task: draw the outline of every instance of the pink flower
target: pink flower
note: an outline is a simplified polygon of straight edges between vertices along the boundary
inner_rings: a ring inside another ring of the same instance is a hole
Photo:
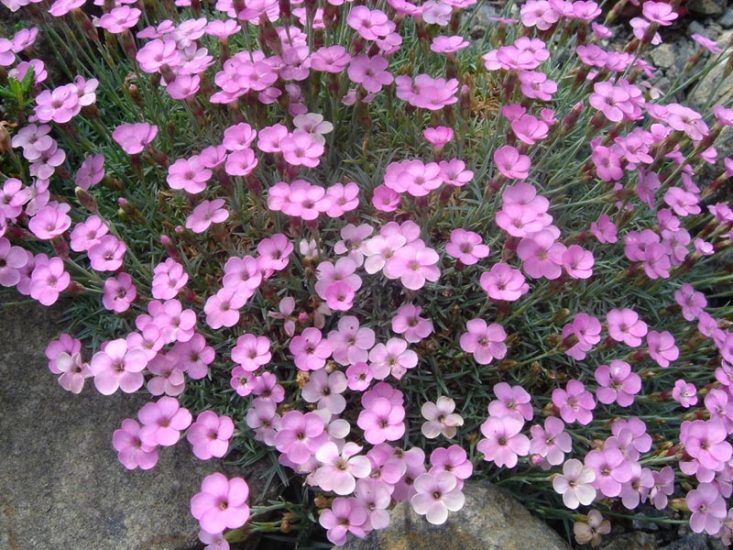
[[[331,331],[328,335],[328,339],[332,346],[333,350],[333,357],[335,361],[342,365],[351,365],[355,363],[364,362],[368,360],[368,352],[374,346],[375,340],[375,335],[372,329],[364,327],[360,327],[358,319],[353,316],[345,316],[338,320],[338,330]]]
[[[413,351],[407,349],[408,343],[404,340],[400,338],[390,338],[385,345],[380,343],[373,347],[369,353],[370,368],[374,378],[381,380],[390,375],[397,379],[401,379],[408,370],[414,368],[418,362],[418,355]]]
[[[519,385],[511,386],[507,383],[501,382],[494,385],[493,390],[498,399],[490,402],[488,407],[488,411],[491,416],[501,417],[513,414],[521,416],[528,421],[533,418],[533,413],[530,394]]]
[[[119,270],[122,266],[127,247],[125,243],[113,235],[105,234],[99,238],[97,242],[91,245],[87,251],[92,269],[96,271],[103,272],[108,271],[113,272]]]
[[[348,495],[354,492],[356,485],[356,479],[368,477],[372,469],[368,457],[358,454],[363,448],[355,443],[349,442],[340,449],[334,442],[328,441],[316,451],[315,456],[320,465],[316,471],[312,474],[314,482],[325,491],[331,491],[339,495]]]
[[[291,341],[288,348],[294,357],[295,364],[298,369],[307,371],[316,370],[324,367],[327,359],[332,355],[332,344],[326,339],[324,339],[320,330],[313,327],[309,327],[304,330],[301,335],[294,337]]]
[[[327,530],[327,537],[330,542],[338,546],[343,545],[346,541],[346,537],[350,533],[358,538],[363,538],[366,536],[365,525],[367,524],[368,516],[367,510],[354,498],[337,497],[332,501],[330,509],[326,509],[322,511],[319,517],[319,524]]]
[[[473,355],[475,360],[482,365],[490,364],[495,359],[504,359],[507,349],[505,342],[507,336],[503,327],[497,323],[493,323],[489,325],[482,319],[472,319],[467,322],[467,332],[463,333],[460,338],[460,345],[462,350]]]
[[[431,42],[430,49],[434,52],[440,54],[453,54],[469,46],[469,42],[465,40],[463,36],[453,35],[455,36],[444,36],[440,35],[434,37]]]
[[[591,349],[600,341],[601,327],[600,321],[596,318],[584,313],[578,313],[572,322],[563,326],[562,333],[563,341],[567,346],[573,337],[578,340],[568,348],[565,353],[577,360],[583,360]]]
[[[382,397],[377,397],[367,401],[357,420],[357,424],[364,432],[364,437],[367,442],[373,445],[376,445],[385,441],[395,441],[399,439],[404,435],[405,429],[404,416],[405,418],[405,410],[402,405],[396,405],[386,398]]]
[[[610,404],[615,402],[622,407],[627,407],[634,403],[634,397],[641,389],[641,379],[639,375],[631,371],[631,366],[626,362],[619,360],[611,360],[610,365],[600,365],[595,372],[595,378],[600,387],[596,391],[596,396],[599,402],[606,404]]]
[[[428,337],[434,330],[432,321],[420,316],[422,312],[422,308],[411,304],[403,304],[397,311],[392,319],[391,327],[393,332],[402,335],[407,342],[412,343],[416,343]]]
[[[419,74],[413,79],[406,75],[395,77],[396,96],[414,107],[433,111],[437,111],[447,106],[457,103],[458,99],[459,84],[457,79],[432,78],[429,74]]]
[[[702,467],[712,471],[720,471],[733,455],[733,448],[727,440],[727,433],[724,422],[718,418],[707,421],[700,420],[683,422],[680,431],[680,440],[684,446],[685,451],[688,455],[697,460]]]
[[[434,149],[438,151],[442,150],[444,146],[452,140],[454,135],[453,129],[445,126],[437,126],[435,127],[429,127],[423,130],[423,137],[432,145]]]
[[[482,237],[477,233],[460,229],[451,230],[450,241],[446,246],[446,252],[464,265],[472,265],[489,255],[489,247],[483,243]]]
[[[42,240],[50,240],[63,234],[71,226],[71,219],[67,214],[70,209],[69,205],[65,204],[52,203],[40,209],[32,218],[28,224],[28,227],[35,236]]]
[[[327,410],[334,415],[340,414],[346,409],[346,400],[341,394],[347,389],[348,385],[346,375],[340,371],[335,371],[329,374],[324,368],[311,373],[308,380],[301,390],[301,395],[304,400],[309,403],[316,403],[318,408]]]
[[[56,88],[52,90],[45,90],[38,94],[36,101],[35,115],[40,122],[44,123],[53,121],[59,124],[65,124],[81,112],[81,107],[75,84],[68,84]]]
[[[28,258],[25,251],[20,247],[11,245],[7,239],[0,237],[0,285],[6,287],[11,287],[17,285],[21,278],[21,269],[28,263]]]
[[[195,233],[203,233],[213,224],[221,223],[227,220],[229,216],[229,212],[225,207],[225,203],[224,199],[215,199],[211,201],[205,200],[198,204],[187,218],[185,226]]]
[[[141,153],[147,145],[151,143],[156,137],[158,130],[157,126],[146,123],[126,123],[117,127],[112,134],[113,138],[128,155],[133,155]]]
[[[132,470],[139,468],[143,470],[148,470],[154,467],[158,460],[158,452],[155,446],[151,447],[143,443],[140,437],[140,433],[141,427],[138,422],[129,418],[122,421],[121,427],[113,432],[112,443],[114,448],[117,452],[120,463],[127,469]]]
[[[495,463],[499,467],[514,468],[517,464],[519,456],[525,456],[529,453],[530,441],[526,436],[520,433],[525,421],[517,415],[507,415],[502,417],[489,416],[481,426],[481,432],[485,437],[477,443],[477,448],[484,456],[484,460]]]
[[[347,71],[349,79],[353,82],[361,85],[367,92],[376,93],[380,91],[382,87],[391,84],[394,79],[393,75],[387,71],[388,63],[387,59],[381,56],[376,56],[370,57],[362,55],[351,58]]]
[[[527,179],[531,165],[531,161],[529,157],[520,153],[515,147],[505,145],[495,150],[493,157],[494,163],[501,174],[510,179]]]
[[[345,48],[339,45],[322,47],[315,51],[311,57],[311,68],[316,71],[332,73],[337,74],[343,71],[349,64],[351,57]]]
[[[103,290],[102,303],[105,308],[116,313],[121,313],[128,310],[138,295],[130,275],[123,272],[116,275],[105,280]]]
[[[421,414],[426,420],[421,427],[421,431],[424,436],[429,439],[435,439],[441,434],[448,439],[452,439],[456,435],[457,427],[462,426],[464,422],[462,417],[458,414],[453,412],[455,409],[455,403],[451,398],[444,396],[440,396],[435,403],[429,401],[424,403],[421,408]]]
[[[530,446],[530,453],[538,456],[544,459],[543,468],[547,469],[550,466],[558,465],[563,462],[565,454],[571,452],[572,448],[572,440],[570,434],[564,431],[565,425],[561,419],[552,416],[545,419],[544,426],[534,425],[530,428],[531,437]]]
[[[232,327],[239,321],[240,317],[239,309],[244,306],[248,298],[246,294],[242,294],[237,287],[225,287],[213,295],[208,298],[204,306],[204,311],[206,315],[206,321],[207,325],[214,329],[225,327]]]
[[[138,418],[142,426],[140,433],[140,437],[143,443],[151,447],[160,446],[171,446],[178,442],[181,432],[190,426],[192,419],[191,413],[185,408],[181,407],[177,399],[173,397],[165,396],[156,401],[147,403],[138,411]]]
[[[697,533],[706,533],[710,535],[715,535],[721,530],[722,522],[726,517],[727,513],[726,503],[717,486],[712,483],[701,483],[697,488],[687,493],[685,500],[688,508],[692,513],[690,520],[690,528]]]
[[[434,525],[441,525],[446,522],[449,511],[455,512],[461,509],[465,502],[465,496],[457,486],[457,478],[452,473],[443,471],[434,474],[426,473],[419,476],[414,482],[415,493],[410,499],[410,503],[415,512],[426,517],[427,521]]]
[[[311,134],[300,130],[296,130],[281,140],[280,145],[281,151],[286,162],[293,166],[305,166],[309,168],[317,167],[324,152],[324,145]]]
[[[647,333],[647,324],[639,318],[639,314],[628,308],[610,310],[607,315],[607,319],[609,336],[614,340],[618,342],[622,342],[631,347],[638,347],[641,343],[643,338]]]
[[[109,229],[105,222],[99,216],[91,215],[83,222],[77,224],[72,231],[70,235],[70,248],[76,252],[88,251],[91,247],[99,242],[100,238],[108,233]]]
[[[127,393],[133,393],[143,386],[144,378],[142,372],[148,361],[144,352],[140,350],[130,350],[125,339],[118,339],[107,342],[100,351],[94,354],[90,363],[90,369],[94,377],[95,388],[104,395],[110,395],[116,392],[118,388]]]
[[[593,254],[589,251],[584,249],[578,245],[571,245],[562,253],[562,263],[563,267],[570,277],[577,279],[586,279],[591,277],[593,272],[594,259]]]
[[[80,352],[70,354],[66,352],[59,352],[55,359],[55,367],[61,374],[58,379],[59,384],[66,390],[72,393],[77,394],[81,393],[84,385],[85,379],[92,376],[89,365],[83,362]]]
[[[568,382],[565,389],[557,388],[552,392],[552,403],[559,409],[562,419],[567,423],[577,422],[583,425],[589,424],[593,418],[592,412],[596,405],[592,393],[586,390],[582,382],[573,379]]]
[[[505,263],[501,262],[496,264],[487,272],[482,273],[479,283],[482,289],[487,293],[488,297],[494,300],[515,301],[525,294],[529,291],[529,287],[526,283],[526,279],[518,269],[513,268]]]
[[[689,284],[685,282],[674,294],[675,300],[682,309],[682,316],[688,321],[696,320],[701,314],[707,305],[707,301],[703,293],[697,291]]]
[[[392,260],[385,265],[383,272],[388,279],[399,279],[405,288],[412,290],[419,290],[428,282],[436,282],[440,276],[440,271],[437,265],[439,261],[439,255],[432,249],[427,247],[419,241],[404,246],[395,252]]]
[[[673,6],[664,2],[647,1],[643,3],[642,10],[644,17],[653,23],[656,23],[662,26],[666,26],[670,25],[678,18],[678,14],[674,12]]]
[[[249,372],[254,372],[269,362],[272,356],[270,349],[270,342],[266,336],[257,336],[253,334],[243,334],[237,338],[236,344],[232,350],[231,355],[232,361],[238,364],[245,370]]]
[[[596,491],[592,484],[595,479],[595,474],[593,470],[583,465],[582,462],[576,459],[570,459],[563,464],[563,474],[554,476],[552,482],[553,488],[557,493],[562,495],[564,505],[572,510],[577,509],[580,504],[584,505],[588,505],[592,503],[596,496]]]
[[[46,260],[44,256],[38,255],[30,277],[30,296],[43,305],[48,306],[52,305],[57,301],[59,296],[69,285],[71,281],[70,276],[65,270],[63,260],[57,257]]]
[[[201,491],[192,497],[190,505],[192,515],[199,520],[202,529],[209,533],[222,533],[226,528],[235,529],[245,524],[249,518],[250,512],[247,502],[249,495],[249,489],[244,479],[237,477],[230,479],[220,473],[213,473],[204,478],[201,487]]]
[[[170,188],[176,190],[183,190],[191,194],[196,194],[200,193],[206,189],[206,184],[212,176],[212,171],[201,164],[197,155],[187,159],[178,159],[168,167],[168,173],[166,181]]]
[[[679,403],[684,408],[688,408],[698,403],[697,393],[697,389],[694,384],[688,383],[682,379],[678,379],[675,383],[672,393],[672,398]]]
[[[297,465],[301,465],[307,463],[315,453],[328,439],[328,435],[325,431],[324,421],[317,413],[311,412],[304,414],[298,411],[288,411],[282,417],[279,428],[274,441],[276,449],[284,454],[288,460]]]
[[[105,157],[101,154],[86,155],[75,175],[75,184],[85,190],[101,182],[105,175],[104,165]]]
[[[631,480],[633,474],[632,469],[630,464],[618,449],[610,448],[610,449],[590,451],[585,458],[585,465],[593,470],[595,474],[595,480],[594,485],[605,497],[615,497],[620,495],[622,490],[623,484]]]
[[[566,247],[557,241],[560,232],[548,228],[526,236],[521,239],[517,247],[517,254],[522,261],[525,273],[532,278],[545,278],[552,280],[559,278],[562,273],[562,268]],[[588,275],[588,261],[575,258],[580,262],[578,272],[583,275]]]
[[[229,443],[234,431],[234,424],[231,418],[227,416],[218,416],[215,412],[207,410],[199,414],[196,420],[190,427],[186,435],[188,442],[192,445],[192,449],[195,456],[202,460],[207,460],[213,457],[220,458],[226,455],[229,447]]]
[[[675,339],[671,333],[667,331],[660,332],[654,331],[649,331],[646,338],[649,354],[654,361],[662,368],[668,368],[671,362],[677,360],[679,356],[679,350],[675,343]]]
[[[469,459],[466,451],[458,445],[454,444],[446,448],[437,448],[433,450],[430,456],[430,465],[431,463],[430,473],[435,474],[444,471],[452,473],[458,480],[463,481],[469,479],[473,472],[473,465]]]
[[[184,266],[169,257],[163,262],[157,264],[153,270],[152,291],[153,297],[160,300],[167,300],[175,298],[179,290],[185,286],[188,280],[188,275],[184,270]]]

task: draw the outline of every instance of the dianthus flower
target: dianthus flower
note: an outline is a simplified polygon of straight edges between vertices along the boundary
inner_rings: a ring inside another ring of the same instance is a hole
[[[562,464],[566,453],[570,453],[572,449],[572,440],[570,434],[565,431],[565,425],[563,421],[558,418],[552,416],[545,419],[544,426],[536,425],[531,426],[530,431],[531,435],[530,446],[530,452],[533,456],[533,463],[536,456],[542,458],[541,466],[546,470],[551,466]]]
[[[461,229],[455,229],[451,231],[449,243],[446,244],[446,251],[451,257],[455,258],[461,263],[465,265],[472,265],[489,255],[489,247],[483,243],[483,239],[478,233]]]
[[[403,286],[411,290],[419,290],[428,282],[436,282],[440,276],[440,271],[438,266],[439,256],[434,250],[426,246],[420,240],[410,243],[398,249],[385,265],[383,271],[384,275],[389,279],[399,279]]]
[[[376,56],[370,57],[362,55],[351,58],[347,71],[348,76],[351,81],[361,85],[367,92],[376,93],[380,91],[382,87],[391,84],[394,79],[393,75],[387,71],[388,63],[387,59],[381,56]]]
[[[697,389],[694,384],[689,383],[682,379],[678,379],[675,383],[672,393],[672,398],[679,403],[684,408],[688,408],[698,403],[697,393]]]
[[[329,374],[323,369],[310,373],[308,380],[302,388],[301,393],[304,400],[309,403],[316,403],[319,410],[326,410],[335,415],[343,412],[346,406],[345,398],[341,394],[347,389],[348,385],[347,379],[343,372],[339,371],[335,371]]]
[[[691,321],[695,320],[703,313],[703,309],[707,306],[707,301],[703,293],[697,291],[689,284],[685,282],[674,294],[675,300],[682,309],[682,315],[687,321]]]
[[[594,486],[606,497],[615,497],[620,495],[623,487],[623,484],[631,480],[633,473],[631,465],[624,456],[618,449],[610,448],[610,449],[590,451],[585,458],[585,466],[591,469],[595,474]]]
[[[212,175],[212,171],[201,165],[197,156],[186,159],[178,159],[173,164],[168,167],[168,173],[166,181],[170,188],[176,190],[183,190],[191,194],[196,194],[200,193],[206,189],[206,184]]]
[[[700,533],[704,532],[710,535],[714,535],[718,533],[727,514],[726,503],[717,486],[712,483],[701,483],[697,488],[687,493],[685,500],[688,508],[692,513],[690,519],[690,527],[693,532]]]
[[[96,154],[92,155],[87,155],[77,171],[75,175],[75,184],[85,190],[99,183],[103,179],[105,174],[104,165],[105,157],[101,154]]]
[[[51,90],[45,90],[39,93],[36,99],[35,115],[40,122],[44,123],[53,121],[59,124],[65,124],[81,112],[81,106],[75,84],[68,84]]]
[[[202,529],[209,533],[220,533],[227,529],[237,529],[246,523],[250,515],[250,510],[247,504],[249,489],[244,479],[238,477],[230,479],[220,473],[213,473],[204,478],[201,487],[201,491],[192,497],[190,504],[192,514],[200,523]]]
[[[584,313],[578,313],[574,318],[573,322],[565,325],[562,330],[562,335],[563,341],[568,341],[572,336],[578,340],[564,352],[577,360],[583,360],[591,349],[600,341],[601,323],[596,318]]]
[[[671,333],[667,331],[659,332],[650,330],[646,337],[649,355],[662,368],[666,368],[679,357],[679,350],[675,343],[675,339]]]
[[[631,371],[631,366],[624,361],[618,360],[612,360],[609,365],[600,365],[595,372],[595,378],[599,386],[596,391],[596,396],[599,402],[606,404],[616,403],[622,407],[627,407],[634,403],[634,397],[641,389],[641,379],[639,375]]]
[[[322,511],[319,517],[319,524],[327,530],[327,537],[330,542],[336,545],[342,545],[346,542],[346,538],[349,533],[358,538],[364,538],[366,535],[365,527],[368,519],[368,514],[367,510],[360,502],[353,498],[338,497],[333,500],[331,507]]]
[[[208,200],[203,201],[196,206],[186,220],[185,227],[196,233],[204,233],[209,228],[211,224],[216,224],[221,223],[227,220],[229,216],[229,212],[225,207],[225,199],[215,199],[210,201]]]
[[[112,133],[113,138],[127,154],[132,155],[141,153],[145,148],[149,144],[154,140],[157,134],[158,130],[157,126],[146,123],[127,123],[119,126]]]
[[[275,447],[295,465],[302,465],[309,461],[316,451],[322,447],[328,440],[328,435],[325,429],[324,420],[315,412],[303,413],[299,411],[289,411],[282,416],[278,431],[275,437]]]
[[[460,336],[460,345],[462,350],[473,355],[475,360],[482,365],[490,364],[495,359],[502,359],[506,356],[507,348],[505,342],[507,336],[505,330],[500,324],[494,323],[488,325],[483,319],[472,319],[467,322],[467,331]]]
[[[411,77],[404,75],[395,78],[396,96],[414,107],[436,111],[453,104],[457,103],[459,86],[458,79],[433,78],[426,74],[420,74],[415,77],[414,82]]]
[[[288,348],[293,355],[295,364],[298,369],[307,371],[316,370],[324,367],[327,359],[332,355],[332,346],[328,339],[324,339],[320,330],[314,327],[309,327],[304,330],[301,335],[294,337],[291,341]]]
[[[348,495],[354,492],[356,485],[356,479],[366,478],[371,473],[371,464],[366,456],[357,454],[362,450],[362,447],[352,442],[348,442],[340,449],[333,441],[328,441],[316,451],[315,458],[320,464],[318,468],[312,475],[314,483],[325,491],[331,491],[339,495]]]
[[[170,258],[169,258],[155,266],[153,271],[152,290],[153,297],[159,300],[168,300],[174,298],[178,294],[179,290],[185,286],[188,280],[188,275],[184,270],[183,265]]]
[[[25,251],[20,247],[11,245],[7,239],[0,237],[0,285],[6,287],[11,287],[17,285],[21,278],[21,269],[28,263],[28,258]]]
[[[518,415],[510,414],[500,417],[489,416],[481,426],[481,432],[485,437],[477,443],[477,450],[483,454],[486,461],[493,462],[499,467],[513,468],[517,465],[518,457],[528,455],[530,447],[530,441],[526,436],[520,433],[525,421]]]
[[[577,380],[570,380],[567,384],[565,389],[559,388],[554,389],[552,393],[552,402],[559,410],[561,418],[567,423],[577,422],[583,425],[589,424],[593,418],[593,410],[596,406],[592,393],[586,389],[583,383]]]
[[[517,247],[517,254],[522,261],[525,273],[532,278],[545,278],[552,280],[559,278],[562,273],[563,258],[567,249],[562,243],[556,242],[560,232],[550,227],[537,232],[529,234],[521,239]],[[587,275],[587,260],[579,260],[579,274]],[[592,267],[592,257],[590,263]]]
[[[432,320],[420,316],[422,312],[422,307],[409,304],[403,304],[397,311],[392,319],[391,325],[393,332],[402,335],[407,342],[412,343],[416,343],[428,337],[434,330]]]
[[[105,280],[103,288],[102,303],[105,308],[116,313],[121,313],[128,310],[138,295],[130,275],[123,272],[116,275]]]
[[[607,315],[607,319],[609,336],[614,340],[618,342],[622,342],[631,347],[638,347],[641,343],[643,338],[647,333],[647,324],[639,318],[639,314],[628,308],[610,310]]]
[[[580,504],[584,505],[588,505],[592,503],[596,496],[596,491],[592,484],[596,477],[594,471],[586,466],[580,461],[576,459],[570,459],[563,464],[563,474],[554,476],[552,482],[554,490],[558,493],[562,495],[563,502],[567,508],[573,509],[577,509]]]
[[[224,456],[227,452],[229,447],[229,442],[234,431],[234,424],[231,418],[227,416],[218,416],[215,412],[208,410],[199,414],[195,421],[190,427],[186,435],[188,442],[192,445],[192,449],[195,456],[202,460],[207,460],[213,457],[220,458]]]
[[[510,179],[527,179],[531,165],[531,161],[529,157],[520,153],[515,147],[505,145],[495,150],[493,157],[494,163],[501,174]]]
[[[121,427],[114,431],[112,439],[112,443],[121,464],[126,468],[130,470],[138,468],[144,470],[148,470],[154,467],[158,460],[158,452],[155,446],[149,446],[144,444],[140,437],[140,433],[141,427],[136,420],[129,418],[122,421]]]
[[[562,265],[569,276],[575,279],[586,279],[591,277],[593,272],[594,260],[592,252],[584,249],[578,245],[571,245],[562,253]]]
[[[374,346],[375,340],[375,334],[372,329],[365,327],[360,327],[358,319],[353,316],[344,316],[338,321],[337,329],[328,333],[328,341],[332,344],[334,360],[344,366],[367,361],[369,350]]]
[[[238,364],[248,372],[254,372],[270,361],[272,355],[270,349],[270,342],[266,336],[257,336],[253,334],[244,334],[238,337],[235,345],[232,350],[231,355],[232,361]]]
[[[426,517],[427,521],[434,525],[443,525],[447,519],[449,511],[454,512],[460,510],[465,502],[465,496],[457,485],[457,477],[451,473],[443,471],[434,474],[426,473],[419,476],[414,483],[415,493],[410,499],[410,503],[415,512]]]
[[[642,12],[645,18],[651,22],[656,23],[662,26],[669,26],[678,18],[678,14],[674,12],[674,8],[672,5],[662,2],[646,1],[643,5]]]
[[[213,295],[208,298],[204,306],[204,311],[207,325],[213,329],[218,329],[222,327],[232,327],[239,321],[240,317],[239,309],[243,307],[247,301],[248,297],[239,292],[238,287],[225,287]]]
[[[133,393],[143,386],[144,378],[142,372],[148,362],[146,355],[143,351],[135,349],[129,349],[127,342],[122,338],[105,343],[99,352],[95,353],[90,363],[90,369],[94,377],[95,388],[104,395],[111,395],[119,389],[126,393]]]
[[[29,295],[43,305],[48,306],[53,305],[58,299],[61,292],[68,288],[71,282],[70,276],[65,270],[63,260],[57,257],[48,259],[43,255],[37,255],[30,276]],[[16,288],[20,289],[21,280]],[[27,262],[23,267],[30,266]]]
[[[366,401],[362,400],[364,407],[357,420],[357,424],[364,432],[364,437],[367,442],[374,445],[388,441],[395,441],[401,438],[405,432],[405,408],[400,404],[395,404],[385,397],[374,397]]]
[[[437,438],[440,434],[449,439],[455,437],[458,427],[463,425],[463,419],[459,414],[454,413],[455,407],[455,402],[451,398],[444,396],[440,396],[435,403],[431,402],[425,402],[421,408],[421,414],[426,420],[421,427],[421,431],[424,436],[429,439]]]
[[[40,209],[28,223],[28,227],[35,236],[42,240],[50,240],[63,234],[71,226],[71,218],[67,215],[71,207],[67,204],[52,203]]]
[[[280,140],[280,149],[286,162],[293,166],[304,166],[310,168],[317,167],[324,152],[324,144],[309,133],[301,130],[296,130]]]

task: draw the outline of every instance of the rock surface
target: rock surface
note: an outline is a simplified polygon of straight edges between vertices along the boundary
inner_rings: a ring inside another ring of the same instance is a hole
[[[726,7],[726,0],[689,0],[686,4],[687,8],[692,12],[696,14],[703,15],[713,16],[722,14]]]
[[[441,526],[430,525],[423,517],[416,515],[407,504],[399,504],[391,513],[391,525],[385,530],[371,533],[365,540],[350,539],[342,549],[349,550],[523,550],[531,549],[554,550],[568,550],[569,546],[550,528],[542,521],[534,517],[520,504],[501,490],[489,484],[469,481],[464,488],[466,499],[465,505],[461,511],[450,514],[446,523]]]
[[[701,108],[708,104],[712,105],[716,103],[728,104],[733,97],[733,73],[729,74],[723,79],[726,63],[724,62],[719,64],[708,73],[698,84],[688,99],[688,103],[695,108]],[[733,37],[733,31],[726,31],[717,38],[718,44],[727,44]],[[722,139],[721,143],[726,143]]]
[[[46,343],[59,332],[55,314],[39,307],[0,307],[0,434],[0,548],[7,550],[176,550],[198,548],[198,523],[189,513],[189,499],[198,491],[201,480],[206,474],[221,468],[216,462],[196,460],[185,440],[172,448],[161,449],[159,464],[151,471],[127,471],[119,463],[111,446],[111,435],[123,418],[135,415],[145,397],[119,394],[109,397],[101,396],[88,384],[82,394],[75,396],[63,390],[47,368],[44,353]],[[253,497],[260,493],[252,475],[249,479]]]

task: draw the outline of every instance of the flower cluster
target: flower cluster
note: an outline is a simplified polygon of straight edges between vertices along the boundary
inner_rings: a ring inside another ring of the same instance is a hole
[[[724,105],[695,108],[679,103],[684,88],[713,69],[731,74],[731,46],[702,37],[677,81],[658,83],[646,54],[678,17],[671,4],[647,1],[628,27],[628,44],[615,35],[622,2],[603,17],[596,1],[529,0],[508,6],[472,39],[474,0],[369,3],[226,0],[159,3],[102,2],[90,19],[81,0],[0,0],[35,24],[0,40],[0,65],[13,124],[0,128],[0,284],[48,307],[64,299],[80,339],[64,333],[47,346],[48,367],[64,390],[77,394],[90,385],[103,394],[145,392],[153,398],[113,433],[112,444],[124,468],[150,470],[167,448],[185,438],[201,461],[230,456],[247,463],[269,452],[275,467],[304,480],[290,485],[299,497],[249,505],[249,486],[242,477],[210,474],[190,503],[207,548],[221,550],[246,531],[298,531],[315,518],[334,545],[388,526],[390,508],[402,502],[437,526],[464,505],[464,484],[470,479],[496,479],[552,517],[578,518],[577,509],[593,506],[573,528],[578,542],[596,542],[612,528],[601,512],[631,517],[642,507],[655,507],[661,522],[689,518],[689,529],[732,541],[733,333],[729,266],[733,237],[733,210],[725,202],[733,166],[724,146],[733,111]],[[45,62],[32,56],[36,36],[51,28],[47,37],[63,55]]]

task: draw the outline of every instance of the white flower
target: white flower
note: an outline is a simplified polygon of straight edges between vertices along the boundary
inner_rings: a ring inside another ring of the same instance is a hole
[[[438,398],[436,403],[428,402],[424,403],[421,409],[421,414],[428,421],[423,423],[421,431],[424,436],[429,439],[437,438],[441,434],[448,439],[453,438],[456,434],[458,426],[462,426],[464,422],[462,417],[458,414],[452,412],[455,410],[455,402],[449,397],[442,396]]]

